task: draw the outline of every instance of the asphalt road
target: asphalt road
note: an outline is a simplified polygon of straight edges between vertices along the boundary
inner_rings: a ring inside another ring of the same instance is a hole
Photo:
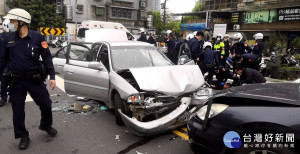
[[[26,113],[26,127],[30,133],[31,142],[27,150],[21,151],[17,148],[19,140],[14,140],[11,103],[0,108],[0,154],[15,154],[19,153],[30,154],[36,153],[41,154],[70,154],[74,153],[83,154],[93,154],[97,153],[104,154],[128,153],[133,154],[139,153],[150,154],[163,154],[167,153],[174,154],[187,154],[192,153],[188,144],[186,132],[186,128],[179,128],[173,132],[169,132],[155,136],[147,137],[139,137],[127,130],[125,126],[117,126],[115,123],[114,112],[110,110],[101,110],[100,107],[104,105],[93,100],[85,101],[76,101],[77,96],[71,96],[66,94],[63,89],[61,83],[58,83],[58,87],[54,91],[49,90],[52,101],[54,123],[53,125],[58,131],[58,135],[55,137],[50,137],[44,132],[38,129],[40,118],[40,111],[37,105],[28,97],[25,107]],[[75,102],[78,102],[82,104],[88,104],[94,107],[93,112],[84,113],[62,112]],[[56,48],[51,50],[52,53],[59,49]],[[58,77],[57,79],[64,80]]]

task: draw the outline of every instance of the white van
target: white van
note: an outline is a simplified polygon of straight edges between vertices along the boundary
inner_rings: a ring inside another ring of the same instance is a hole
[[[129,32],[127,28],[120,23],[110,22],[101,21],[89,20],[84,20],[79,27],[78,31],[77,40],[79,42],[84,42],[85,40],[85,32],[86,30],[95,29],[112,29],[121,30],[126,32],[128,40],[129,39],[135,39],[133,35]]]

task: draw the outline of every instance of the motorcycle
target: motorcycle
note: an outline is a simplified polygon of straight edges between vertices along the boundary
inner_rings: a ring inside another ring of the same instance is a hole
[[[62,47],[66,46],[69,42],[68,41],[64,41],[64,42],[61,40],[59,40],[55,39],[54,41],[53,39],[51,43],[52,45],[51,44],[52,48],[61,47]]]

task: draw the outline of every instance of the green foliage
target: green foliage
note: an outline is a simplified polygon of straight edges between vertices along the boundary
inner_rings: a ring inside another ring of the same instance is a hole
[[[7,0],[6,3],[8,7],[12,9],[15,8],[21,8],[29,12],[31,15],[32,21],[31,19],[30,29],[35,30],[39,29],[41,27],[64,27],[63,17],[57,14],[56,13],[56,8],[55,3],[50,4],[46,4],[41,0]]]
[[[296,54],[298,55],[295,55],[295,61],[296,59],[299,63],[300,59],[300,54]]]
[[[200,2],[201,1],[198,1],[195,6],[192,10],[193,14],[195,12],[203,11],[204,9],[203,3],[202,5]],[[199,17],[197,16],[191,17],[193,16],[185,16],[183,19],[183,23],[185,23],[189,20],[194,19],[199,19]]]
[[[295,38],[292,42],[292,45],[297,48],[300,48],[300,37]]]
[[[153,24],[156,29],[156,34],[160,34],[162,30],[163,22],[161,17],[160,12],[156,11],[152,11],[153,19]]]
[[[272,78],[281,79],[292,80],[300,77],[300,69],[297,67],[291,67],[283,66],[283,67],[278,63],[271,63],[271,62],[267,64],[266,68],[268,72],[270,72]]]
[[[167,23],[166,24],[166,29],[168,29],[172,30],[173,34],[177,37],[179,37],[180,32],[181,34],[180,24],[181,26],[181,21],[176,20],[172,20],[174,21],[171,21]]]

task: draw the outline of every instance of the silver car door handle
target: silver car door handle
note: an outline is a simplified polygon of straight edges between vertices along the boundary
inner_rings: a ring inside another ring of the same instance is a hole
[[[65,65],[58,65],[58,67],[63,67]]]
[[[69,72],[66,73],[71,74],[75,73],[73,72],[67,71]]]

